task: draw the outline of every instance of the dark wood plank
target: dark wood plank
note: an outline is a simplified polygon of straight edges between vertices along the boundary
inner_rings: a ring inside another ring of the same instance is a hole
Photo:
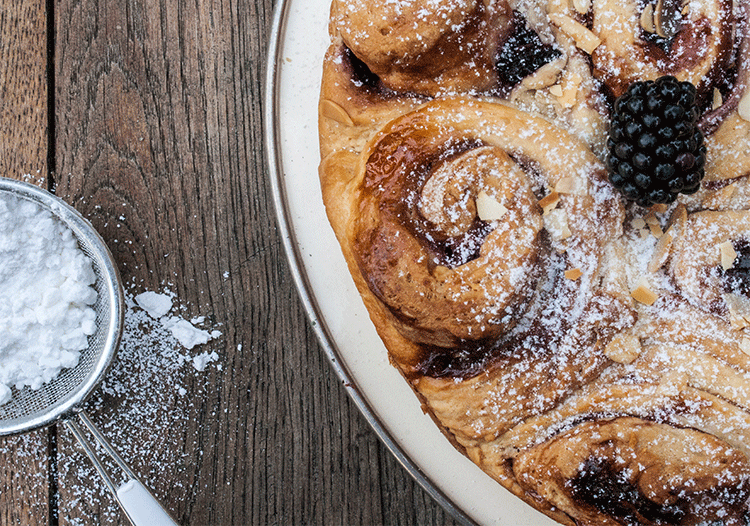
[[[48,135],[47,44],[46,3],[39,0],[0,0],[0,176],[22,179],[45,187],[48,177]],[[21,436],[0,438],[0,524],[47,524],[50,518],[49,493],[50,442],[47,429]]]
[[[2,0],[0,14],[0,94],[0,174],[6,177],[22,178],[43,184],[47,176],[48,139],[47,40],[46,3],[42,0],[22,0],[18,1]]]
[[[188,369],[179,379],[188,394],[177,397],[169,386],[164,394],[141,390],[121,396],[101,396],[90,411],[109,436],[122,437],[125,429],[131,438],[119,448],[182,524],[447,524],[451,520],[413,481],[383,447],[348,398],[316,342],[294,288],[275,221],[263,147],[262,84],[272,1],[244,2],[225,0],[62,0],[56,3],[56,125],[57,193],[80,209],[109,242],[129,291],[160,290],[166,282],[184,307],[185,317],[204,315],[224,333],[202,349],[218,351],[222,366],[199,376]],[[109,498],[100,490],[82,491],[99,484],[67,432],[60,433],[60,525],[89,523],[93,518],[107,524],[123,523]],[[151,420],[131,419],[134,406],[158,395],[166,406]]]
[[[39,430],[17,437],[0,437],[0,525],[23,525],[48,524],[50,519],[50,486],[49,481],[50,459],[49,450],[50,444],[47,430]]]

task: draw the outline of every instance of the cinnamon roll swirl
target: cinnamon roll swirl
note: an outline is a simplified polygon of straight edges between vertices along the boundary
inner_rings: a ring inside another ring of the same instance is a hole
[[[630,84],[639,80],[653,80],[663,75],[673,75],[682,81],[690,81],[703,94],[726,73],[732,55],[734,20],[732,2],[725,0],[713,0],[702,2],[685,2],[665,0],[642,2],[632,1],[598,0],[592,6],[592,31],[600,37],[601,43],[591,54],[595,75],[605,83],[615,96],[621,95]]]
[[[350,222],[341,226],[340,236],[345,237],[368,290],[385,306],[393,325],[407,340],[429,347],[445,348],[460,347],[462,343],[492,341],[509,332],[529,308],[529,299],[535,294],[545,265],[566,265],[580,272],[575,288],[588,291],[599,278],[599,255],[605,240],[619,229],[621,207],[613,195],[598,201],[589,190],[603,185],[603,166],[583,144],[545,120],[507,105],[466,98],[447,98],[431,102],[387,124],[365,147],[343,199],[348,201]],[[425,349],[398,355],[400,364],[412,367],[424,360]],[[551,259],[550,252],[564,253]]]
[[[439,92],[474,89],[483,90],[497,84],[496,54],[510,32],[511,11],[506,0],[463,0],[439,3],[425,1],[397,2],[381,0],[335,0],[332,4],[331,23],[346,45],[380,80],[386,87],[394,91],[432,95]]]
[[[701,124],[707,136],[706,144],[708,149],[705,191],[699,196],[704,207],[711,209],[723,209],[750,208],[750,186],[747,181],[750,176],[750,3],[745,0],[737,4],[736,11],[738,15],[735,58],[733,74],[726,90],[715,89],[715,106],[704,114]]]
[[[690,429],[684,429],[630,417],[584,422],[546,442],[527,450],[515,460],[513,468],[521,486],[540,495],[557,508],[566,512],[582,525],[625,524],[651,525],[674,524],[702,524],[720,522],[724,524],[744,524],[748,510],[747,501],[750,496],[750,466],[744,454],[709,434]]]

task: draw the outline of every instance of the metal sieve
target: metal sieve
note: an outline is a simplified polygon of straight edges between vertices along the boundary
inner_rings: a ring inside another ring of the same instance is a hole
[[[62,422],[72,431],[111,491],[124,513],[134,525],[175,525],[174,521],[94,426],[82,409],[82,405],[102,379],[112,362],[120,342],[124,317],[124,299],[118,271],[111,254],[103,240],[89,222],[76,210],[52,194],[28,183],[0,177],[0,198],[8,195],[33,202],[50,212],[72,231],[82,251],[91,259],[96,278],[94,286],[98,299],[93,307],[96,313],[96,332],[88,338],[88,347],[82,351],[78,365],[62,371],[56,378],[35,391],[29,388],[17,389],[13,386],[11,400],[0,406],[0,436],[16,434]],[[97,449],[107,454],[124,473],[125,483],[118,485],[114,483],[97,454]],[[86,438],[83,428],[93,437],[96,448]]]

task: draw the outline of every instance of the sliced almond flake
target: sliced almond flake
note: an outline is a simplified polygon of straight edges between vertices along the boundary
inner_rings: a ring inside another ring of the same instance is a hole
[[[564,56],[560,58],[549,62],[540,68],[534,73],[524,78],[521,83],[524,88],[529,89],[540,90],[552,86],[558,81],[558,77],[560,73],[567,64],[567,60]]]
[[[656,215],[653,211],[649,211],[644,218],[645,223],[649,225],[649,226],[653,225],[657,225],[659,224],[659,220],[656,216]]]
[[[543,209],[543,214],[546,215],[552,210],[555,209],[560,200],[558,192],[554,191],[544,197],[538,202],[539,206]]]
[[[673,211],[667,224],[667,229],[673,232],[673,237],[677,236],[687,221],[687,212],[686,207],[681,202]]]
[[[732,268],[737,257],[737,254],[735,250],[731,241],[727,241],[720,244],[719,247],[721,259],[721,264],[723,269],[727,270]]]
[[[652,235],[658,239],[661,238],[664,233],[659,223],[657,222],[655,223],[648,223],[649,229]]]
[[[670,38],[674,37],[678,30],[677,13],[676,11],[668,12],[667,10],[672,8],[672,6],[665,6],[664,0],[658,0],[654,9],[653,18],[655,30],[657,35],[663,38]]]
[[[336,121],[347,126],[353,126],[354,122],[345,109],[338,104],[328,99],[325,99],[320,102],[319,109],[320,115],[322,116]]]
[[[561,93],[558,97],[558,101],[564,109],[573,107],[576,103],[580,86],[583,80],[579,73],[574,73],[565,76],[561,85]]]
[[[651,306],[658,299],[658,295],[652,291],[648,283],[645,279],[642,279],[637,287],[631,292],[631,296],[637,301],[646,305]]]
[[[738,316],[730,310],[729,315],[729,320],[731,328],[736,331],[742,331],[748,327],[748,322],[744,317]]]
[[[673,239],[673,236],[668,232],[660,237],[656,245],[651,259],[646,269],[650,272],[655,272],[665,264],[670,252]]]
[[[722,105],[723,101],[722,95],[718,88],[714,88],[713,90],[712,105],[712,109],[715,110],[719,108]]]
[[[646,227],[646,223],[644,219],[641,217],[637,217],[632,220],[631,225],[636,229],[642,229]]]
[[[583,274],[580,268],[575,268],[573,269],[569,269],[564,272],[564,274],[565,278],[569,279],[573,281],[574,281],[580,278]]]
[[[737,108],[739,116],[746,121],[750,122],[750,90],[748,90],[742,97],[739,102]]]
[[[549,88],[550,93],[558,98],[563,96],[563,89],[561,85],[559,84],[555,84]]]
[[[658,203],[653,205],[652,205],[650,209],[650,213],[659,214],[665,213],[669,208],[668,204]]]
[[[559,97],[558,101],[563,108],[571,108],[575,103],[577,99],[578,90],[578,86],[572,85],[565,88],[561,97]]]
[[[740,344],[740,348],[745,354],[750,355],[750,338],[746,336],[743,336],[743,337]]]
[[[476,198],[476,202],[477,216],[483,221],[500,220],[508,211],[508,209],[494,198],[490,196],[483,190],[480,190]]]
[[[663,0],[658,0],[653,12],[653,22],[655,31],[657,35],[663,38],[667,38],[663,25]]]
[[[642,347],[639,339],[635,336],[631,334],[617,334],[604,349],[604,354],[612,361],[623,364],[629,364],[635,361],[640,355],[642,351]]]
[[[572,0],[573,6],[578,13],[582,15],[587,14],[591,6],[591,0]]]
[[[554,189],[556,193],[567,194],[571,194],[576,193],[577,187],[577,181],[575,177],[562,177],[556,184]]]
[[[567,15],[560,13],[553,13],[549,15],[550,20],[564,32],[573,39],[577,47],[589,54],[591,54],[601,43],[601,39],[586,27]]]
[[[652,34],[656,31],[654,23],[654,13],[653,4],[648,3],[644,8],[641,14],[640,19],[640,24],[643,29],[647,32]]]
[[[569,238],[572,234],[569,228],[568,223],[567,212],[563,209],[554,209],[544,216],[544,224],[546,229],[550,234],[553,240],[560,241]]]
[[[730,323],[733,329],[738,330],[744,329],[750,325],[750,300],[744,296],[731,293],[727,293],[722,296],[728,309]]]

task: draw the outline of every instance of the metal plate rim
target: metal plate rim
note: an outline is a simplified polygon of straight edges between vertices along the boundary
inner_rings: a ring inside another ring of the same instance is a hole
[[[477,524],[434,484],[395,441],[355,384],[339,355],[339,351],[327,328],[308,284],[308,280],[301,261],[290,224],[282,178],[281,150],[278,131],[279,113],[279,100],[278,79],[286,19],[293,0],[281,0],[276,6],[269,36],[264,89],[264,134],[266,155],[269,171],[269,178],[276,217],[290,270],[299,296],[302,302],[312,329],[325,353],[331,366],[345,387],[349,396],[381,441],[420,486],[453,517],[462,524],[471,525]]]

